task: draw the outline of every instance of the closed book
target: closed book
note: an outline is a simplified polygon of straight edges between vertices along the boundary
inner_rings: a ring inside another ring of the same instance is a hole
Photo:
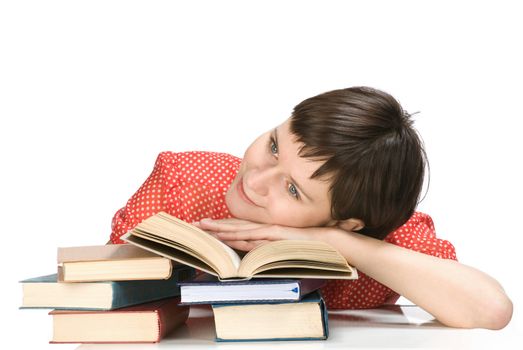
[[[186,321],[190,310],[188,306],[179,305],[179,297],[176,297],[110,311],[53,310],[49,313],[53,319],[53,336],[50,343],[153,343],[158,342],[167,334]]]
[[[204,304],[249,303],[256,302],[260,303],[291,302],[299,301],[306,295],[324,286],[327,281],[319,279],[259,279],[223,282],[218,280],[214,276],[207,274],[203,274],[192,280],[180,283],[181,295],[181,302],[184,304]]]
[[[172,272],[172,261],[166,258],[129,244],[108,245],[68,247],[58,248],[57,254],[58,272],[58,281],[64,282],[120,281],[135,280],[147,280],[168,279]]]
[[[323,340],[328,338],[328,314],[320,292],[316,291],[308,295],[298,302],[284,303],[260,304],[213,304],[212,307],[214,315],[217,341],[252,341],[275,340]]]
[[[167,280],[119,281],[68,283],[58,282],[56,274],[37,277],[21,281],[23,296],[21,308],[43,308],[66,309],[109,310],[175,296],[179,296],[180,290],[177,282],[193,278],[196,273],[192,267],[177,265],[174,270],[171,277]]]

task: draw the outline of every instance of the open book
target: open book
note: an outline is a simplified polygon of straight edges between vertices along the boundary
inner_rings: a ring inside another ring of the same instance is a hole
[[[250,251],[242,258],[232,249],[211,235],[198,228],[164,212],[160,212],[142,222],[123,236],[122,240],[163,256],[196,268],[216,276],[221,280],[234,279],[249,279],[253,277],[276,277],[352,279],[358,278],[356,268],[351,267],[340,253],[328,244],[318,241],[294,240],[283,240],[271,242],[258,246]]]

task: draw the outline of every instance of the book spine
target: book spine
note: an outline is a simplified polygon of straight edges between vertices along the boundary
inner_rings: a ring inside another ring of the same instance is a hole
[[[157,342],[158,342],[177,327],[185,323],[188,318],[189,314],[190,308],[189,306],[179,305],[179,298],[177,303],[169,303],[163,307],[157,310],[158,321],[158,325],[159,329]]]
[[[180,288],[178,282],[193,278],[195,274],[194,268],[181,265],[177,265],[172,274],[171,278],[167,280],[154,280],[113,282],[113,296],[111,309],[116,309],[129,306],[180,295]]]
[[[60,282],[64,282],[64,275],[63,266],[62,264],[58,264],[57,267],[57,281]]]
[[[305,296],[321,288],[326,285],[326,280],[318,279],[301,279],[303,280],[299,280],[300,294],[299,300],[300,298],[300,300]]]
[[[277,341],[300,341],[321,340],[325,340],[327,339],[326,335],[321,337],[314,337],[292,338],[271,338],[249,339],[224,339],[217,337],[215,339],[216,342],[256,342]]]
[[[321,339],[328,339],[329,334],[328,317],[328,311],[326,305],[322,296],[321,297],[321,293],[319,293],[320,297],[319,305],[321,310],[323,324],[324,338]]]

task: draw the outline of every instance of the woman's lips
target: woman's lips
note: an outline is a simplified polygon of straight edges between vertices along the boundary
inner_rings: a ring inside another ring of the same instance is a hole
[[[237,190],[239,194],[239,195],[243,200],[249,204],[256,206],[259,206],[251,200],[247,195],[244,190],[243,183],[243,177],[239,179],[237,186]]]

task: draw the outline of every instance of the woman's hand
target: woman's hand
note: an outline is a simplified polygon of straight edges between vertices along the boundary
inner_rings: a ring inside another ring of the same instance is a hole
[[[322,234],[326,234],[327,228],[298,228],[269,224],[265,224],[232,218],[219,220],[204,219],[199,222],[192,224],[210,233],[232,248],[243,251],[249,251],[258,245],[278,240],[320,240]]]

